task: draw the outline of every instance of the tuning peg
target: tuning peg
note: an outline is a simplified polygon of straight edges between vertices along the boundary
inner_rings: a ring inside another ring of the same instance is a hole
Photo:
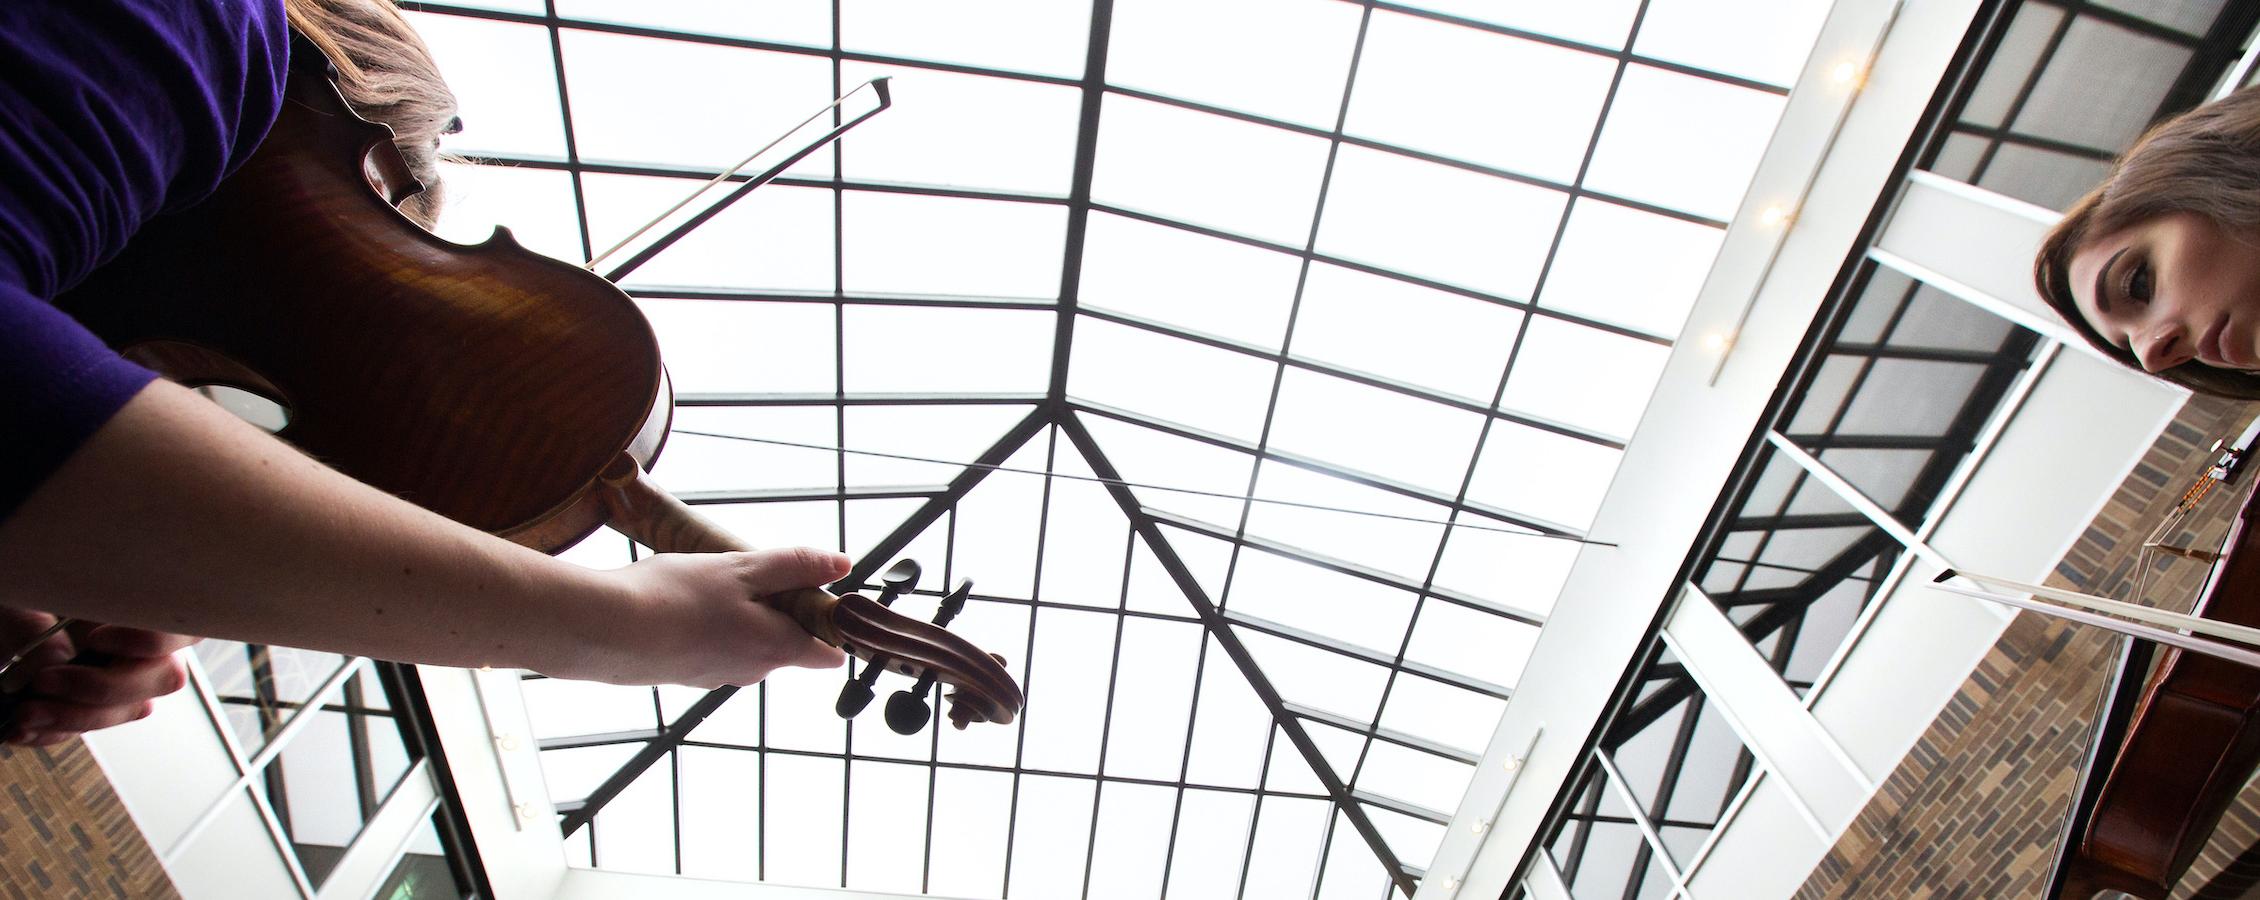
[[[881,657],[871,661],[856,676],[845,683],[835,703],[835,711],[842,719],[851,719],[861,712],[875,696],[873,686],[879,676],[885,669],[885,658]]]
[[[971,592],[973,583],[970,578],[961,578],[956,585],[942,600],[932,621],[937,627],[946,627],[965,607]]]
[[[961,731],[966,729],[967,725],[977,717],[970,704],[959,703],[957,694],[953,693],[944,696],[948,706],[948,716],[954,728]]]
[[[892,731],[904,735],[913,735],[923,729],[932,716],[932,710],[926,699],[926,695],[931,689],[935,680],[934,673],[928,672],[920,677],[913,689],[898,692],[890,697],[885,713],[887,723]]]
[[[895,563],[880,575],[881,593],[877,601],[883,606],[889,606],[900,596],[914,589],[921,574],[921,566],[913,559],[904,559]]]

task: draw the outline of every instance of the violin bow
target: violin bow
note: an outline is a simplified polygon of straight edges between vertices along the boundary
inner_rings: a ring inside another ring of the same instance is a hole
[[[869,87],[875,94],[877,105],[835,126],[780,161],[756,175],[703,210],[669,230],[610,271],[601,274],[615,285],[630,273],[757,188],[770,183],[784,171],[845,134],[848,130],[891,107],[890,76],[878,77],[847,92],[714,177],[583,265],[594,272],[603,262],[725,180],[830,111],[840,108],[847,100]]]
[[[1935,589],[2079,622],[2260,669],[2260,629],[2078,592],[1949,568],[1934,578]],[[2222,551],[2176,546],[2165,541],[2218,485],[2235,483],[2255,441],[2260,439],[2260,417],[2256,417],[2235,441],[2218,441],[2211,450],[2217,454],[2145,540],[2138,559],[2135,597],[2146,595],[2151,566],[2160,555],[2191,559],[2211,565],[2223,559]],[[1980,590],[1943,583],[1959,577],[1994,590]]]

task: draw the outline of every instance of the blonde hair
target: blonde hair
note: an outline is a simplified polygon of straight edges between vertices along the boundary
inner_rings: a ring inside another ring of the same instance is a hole
[[[2115,163],[2103,183],[2076,202],[2045,237],[2034,263],[2034,281],[2040,295],[2099,350],[2130,366],[2141,368],[2132,353],[2109,344],[2090,328],[2072,300],[2070,261],[2088,242],[2164,215],[2180,213],[2198,214],[2244,240],[2260,233],[2260,87],[2246,87],[2225,98],[2177,116],[2153,128]],[[2159,377],[2205,394],[2260,400],[2260,378],[2189,363],[2158,373]]]
[[[428,48],[391,0],[284,0],[290,25],[323,51],[339,72],[338,82],[347,102],[365,118],[389,126],[411,173],[423,183],[426,190],[401,202],[401,211],[428,228],[436,221],[442,200],[439,137],[459,128],[456,102]]]

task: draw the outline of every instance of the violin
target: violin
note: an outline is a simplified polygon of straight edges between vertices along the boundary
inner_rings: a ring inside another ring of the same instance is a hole
[[[658,552],[712,552],[750,549],[655,485],[645,473],[665,445],[673,399],[653,332],[630,298],[602,276],[525,250],[503,229],[479,245],[459,245],[433,235],[398,212],[395,203],[420,190],[385,127],[363,120],[346,105],[319,50],[298,40],[282,115],[256,153],[203,204],[149,223],[119,257],[56,303],[129,358],[190,386],[222,385],[274,401],[288,419],[275,434],[349,476],[458,521],[546,553],[559,552],[606,524]],[[923,694],[936,681],[955,687],[948,715],[953,724],[1012,722],[1025,701],[1000,659],[933,624],[909,619],[864,596],[809,588],[763,598],[818,638],[870,664],[921,679],[915,711],[925,713]],[[928,716],[891,705],[890,725],[923,724]],[[905,586],[893,576],[886,600]]]
[[[2213,834],[2227,808],[2260,766],[2260,669],[2176,648],[2163,648],[2160,662],[2134,690],[2153,648],[2135,640],[2120,664],[2120,683],[2102,715],[2094,747],[2046,896],[2087,898],[2102,890],[2116,890],[2141,898],[2166,898]],[[2209,586],[2193,613],[2206,620],[2260,626],[2260,494],[2249,492],[2233,523]],[[2185,508],[2215,483],[2231,480],[2260,423],[2186,494]],[[2213,554],[2177,553],[2206,560]]]

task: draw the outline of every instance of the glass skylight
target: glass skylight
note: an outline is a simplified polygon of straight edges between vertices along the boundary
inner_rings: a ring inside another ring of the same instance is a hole
[[[897,607],[921,615],[959,577],[976,591],[952,630],[1004,655],[1029,698],[1017,724],[895,736],[872,714],[845,724],[830,709],[844,672],[786,671],[742,692],[621,688],[530,677],[523,686],[575,864],[633,871],[963,897],[1378,897],[1418,883],[1514,685],[1766,142],[1825,4],[1765,3],[1724,18],[1683,3],[1366,5],[1318,0],[735,3],[730,2],[425,2],[415,16],[464,102],[444,235],[477,241],[501,223],[536,250],[579,263],[747,152],[868,79],[889,76],[895,106],[729,209],[622,280],[655,326],[677,390],[676,431],[654,477],[756,545],[810,544],[865,557],[861,573],[908,555],[926,566],[920,592]],[[622,566],[642,551],[604,531],[567,554],[586,565]],[[690,711],[711,714],[643,768],[622,766]]]

